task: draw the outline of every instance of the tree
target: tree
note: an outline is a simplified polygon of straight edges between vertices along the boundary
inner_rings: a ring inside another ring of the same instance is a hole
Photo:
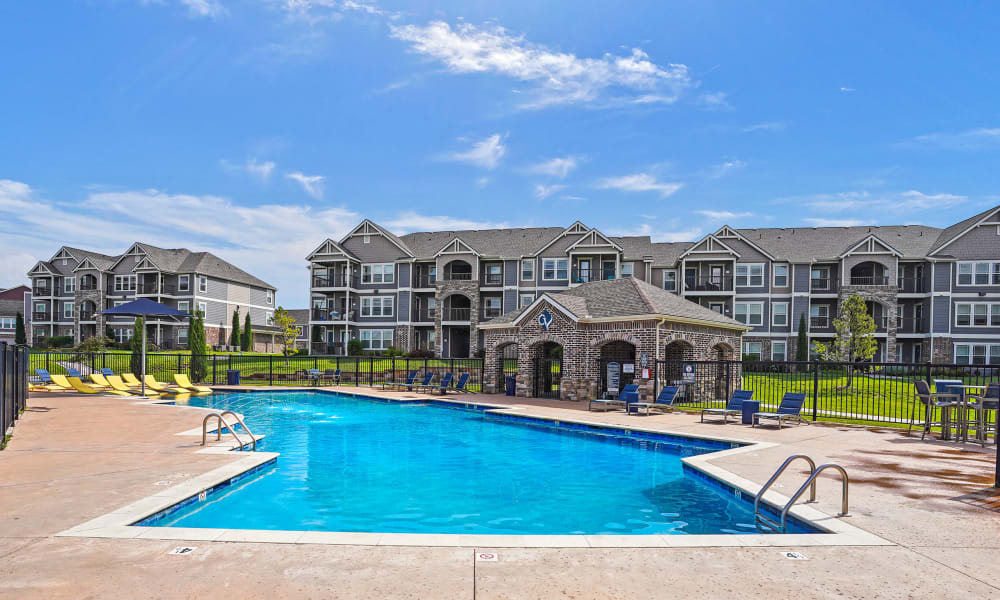
[[[235,347],[239,347],[241,343],[240,334],[239,317],[238,308],[233,314],[232,318],[231,331],[229,345]]]
[[[876,327],[874,320],[868,311],[865,301],[857,294],[853,294],[842,303],[838,316],[833,322],[837,335],[830,347],[819,342],[814,342],[814,350],[825,359],[847,362],[847,382],[844,388],[851,388],[853,381],[854,362],[870,360],[876,353],[877,343],[874,334]]]
[[[798,328],[796,352],[796,361],[803,362],[807,362],[809,359],[809,347],[806,315],[804,311],[800,316]]]
[[[253,334],[251,328],[251,320],[249,308],[244,321],[244,327],[241,338],[241,349],[244,351],[250,351],[252,347],[252,338]]]
[[[20,345],[27,345],[27,339],[24,320],[23,316],[21,312],[16,312],[16,321],[15,344]]]
[[[290,347],[294,347],[295,342],[299,335],[298,326],[293,316],[286,310],[282,307],[278,306],[275,311],[273,319],[274,324],[279,330],[278,336],[283,346],[283,353],[286,358],[286,364],[288,363],[287,358],[290,352]]]
[[[113,329],[110,325],[106,325],[105,330],[105,337],[111,338],[114,339],[114,333]]]
[[[207,374],[206,353],[206,341],[203,320],[203,316],[200,311],[196,311],[189,319],[189,325],[188,342],[191,356],[190,363],[190,373],[191,379],[195,382],[200,382],[205,380]]]
[[[144,319],[136,316],[131,343],[131,350],[130,371],[134,374],[139,375],[143,372],[142,365],[142,343],[144,327]]]

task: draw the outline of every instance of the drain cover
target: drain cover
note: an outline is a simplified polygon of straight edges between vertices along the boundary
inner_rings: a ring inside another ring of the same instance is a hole
[[[167,554],[174,555],[184,555],[193,553],[196,549],[196,547],[180,546],[181,547],[176,547]]]
[[[806,556],[800,553],[796,552],[782,552],[781,554],[786,558],[790,560],[809,560]]]

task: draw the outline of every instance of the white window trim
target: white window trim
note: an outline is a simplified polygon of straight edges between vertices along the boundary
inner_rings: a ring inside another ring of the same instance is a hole
[[[535,296],[532,294],[519,294],[519,308],[523,308],[530,305],[535,300]],[[527,302],[524,301],[527,300]]]
[[[74,302],[64,302],[63,305],[63,315],[62,313],[63,318],[73,318],[75,311]]]
[[[370,285],[383,284],[391,284],[395,283],[394,271],[395,263],[365,263],[361,265],[361,283]],[[380,270],[379,274],[382,280],[380,281],[375,281],[374,274],[374,270],[377,266]],[[365,271],[367,267],[369,274],[369,281],[365,281]],[[390,280],[385,280],[387,275]],[[388,273],[385,272],[388,266]]]
[[[137,277],[134,273],[130,275],[114,275],[113,286],[114,292],[129,292],[136,291],[137,287]]]
[[[763,360],[762,354],[763,348],[762,342],[758,341],[743,341],[741,349],[741,357],[746,355],[757,354],[759,360]],[[752,352],[747,352],[748,346],[752,344],[756,344],[761,347],[756,353]]]
[[[775,347],[779,344],[783,345],[783,351],[781,361],[787,361],[787,342],[781,341],[772,341],[771,346],[771,360],[774,361],[779,360],[775,356]]]
[[[779,288],[785,288],[790,287],[790,274],[791,272],[790,265],[784,263],[772,264],[772,286]],[[785,279],[786,281],[784,285],[777,284],[777,271],[779,267],[783,267],[785,270]]]
[[[994,348],[1000,348],[1000,344],[978,343],[970,343],[958,343],[954,345],[953,355],[953,359],[954,364],[966,364],[972,366],[991,366],[989,360]],[[984,348],[985,354],[985,362],[980,364],[973,362],[974,352],[974,347],[980,347]],[[963,347],[968,348],[968,363],[960,363],[958,359],[958,348]]]
[[[207,277],[203,276],[198,276],[198,285],[199,293],[206,293],[208,286],[208,281]]]
[[[390,317],[394,316],[394,302],[395,298],[392,296],[366,296],[361,299],[361,317]],[[373,314],[374,303],[377,299],[380,310],[380,314]]]
[[[535,263],[534,259],[522,259],[520,266],[520,281],[531,281],[535,280]],[[524,277],[526,265],[530,273],[529,277]]]
[[[76,276],[63,277],[63,293],[75,293],[76,289]],[[67,290],[67,283],[71,284]]]
[[[190,301],[177,301],[177,310],[184,312],[190,312]]]
[[[1000,285],[1000,282],[996,283],[993,282],[993,275],[1000,272],[995,270],[997,264],[1000,264],[998,261],[987,261],[980,260],[976,261],[959,261],[956,265],[955,287],[974,287],[995,286]],[[976,274],[976,266],[980,264],[987,264],[989,267],[987,271],[988,282],[984,284],[975,282]],[[961,283],[960,280],[961,275],[960,270],[963,265],[970,265],[971,273],[971,278],[970,283]]]
[[[634,277],[634,264],[631,262],[622,262],[620,265],[620,269],[619,278],[626,278],[626,266],[628,269],[628,273],[627,277]]]
[[[273,304],[274,300],[274,294],[272,290],[266,290],[266,304],[271,305]]]
[[[750,288],[763,287],[765,280],[764,274],[765,272],[764,263],[736,263],[734,270],[734,286],[737,287],[751,287]],[[761,271],[760,276],[761,280],[759,285],[755,285],[752,282],[752,267],[760,267]],[[746,267],[746,284],[741,286],[737,282],[737,278],[740,277],[739,272],[741,267]]]
[[[364,350],[384,350],[392,346],[394,339],[393,337],[394,329],[363,329],[359,331],[358,338],[364,345],[365,339],[365,334],[368,334],[368,346]],[[371,342],[375,339],[371,336],[376,333],[378,334],[379,347],[373,347]],[[385,336],[388,332],[389,341],[386,344]]]
[[[991,308],[995,306],[1000,307],[1000,302],[956,302],[954,308],[954,326],[958,328],[971,328],[994,327],[999,327],[992,324],[994,311]],[[970,308],[969,317],[970,321],[968,325],[962,325],[958,323],[959,311],[958,306],[968,305]],[[987,321],[985,325],[978,325],[974,323],[976,306],[986,306],[986,319]],[[1000,310],[996,310],[997,314],[1000,315]]]
[[[207,306],[206,302],[198,302],[197,305],[197,309],[201,314],[203,318],[208,315],[207,314]]]
[[[562,258],[542,258],[542,281],[565,281],[569,279],[569,260]],[[545,277],[546,265],[547,262],[553,262],[553,277],[549,278]],[[558,275],[560,262],[565,263],[566,277],[560,278]]]
[[[771,326],[784,327],[789,326],[789,302],[772,302],[771,305],[772,309],[771,313],[772,319]],[[784,316],[785,318],[785,323],[777,323],[775,318],[778,314],[774,307],[778,306],[782,304],[785,308]]]
[[[179,292],[186,292],[190,291],[190,275],[178,275],[178,281],[177,288]]]
[[[763,302],[740,302],[734,303],[733,312],[733,318],[737,320],[738,311],[737,307],[742,305],[746,307],[747,322],[744,324],[755,327],[763,326],[764,322],[763,315]],[[760,323],[752,323],[751,321],[752,313],[750,306],[758,306],[760,309],[758,314],[760,318]]]
[[[677,288],[677,269],[664,269],[662,274],[663,286],[663,290],[674,292],[678,291]],[[668,273],[672,273],[674,277],[673,278],[673,288],[669,290],[666,286]]]

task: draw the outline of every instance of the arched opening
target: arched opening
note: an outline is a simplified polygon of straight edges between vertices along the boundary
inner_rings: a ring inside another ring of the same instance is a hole
[[[872,261],[866,261],[853,266],[850,271],[850,275],[851,285],[863,285],[884,286],[889,285],[888,267],[880,263]]]
[[[562,373],[563,346],[553,342],[545,342],[536,348],[534,397],[559,399]]]
[[[728,344],[720,342],[713,346],[711,349],[714,359],[721,361],[733,360],[735,353],[734,349]]]
[[[497,348],[496,353],[497,367],[497,393],[506,393],[506,377],[515,377],[515,384],[518,371],[518,348],[517,344],[512,342],[503,345]]]
[[[471,341],[471,328],[469,323],[471,318],[471,299],[462,294],[452,294],[444,299],[444,304],[442,316],[442,321],[449,324],[442,326],[442,351],[444,356],[452,358],[466,358],[470,357]]]
[[[472,267],[467,261],[456,259],[446,264],[444,270],[444,275],[446,280],[472,280]]]
[[[600,387],[598,392],[602,394],[609,391],[609,365],[616,364],[616,369],[619,375],[619,383],[616,391],[633,382],[635,378],[636,347],[632,344],[624,341],[612,341],[600,347],[600,363],[599,367]],[[632,372],[626,372],[626,364],[632,365]]]
[[[877,301],[868,300],[865,302],[866,306],[867,312],[873,319],[875,323],[877,332],[882,332],[886,331],[888,324],[888,319],[889,315],[885,306]]]
[[[690,361],[694,360],[694,348],[689,342],[682,340],[674,340],[666,345],[664,349],[664,359],[662,373],[659,374],[660,382],[664,385],[677,385],[683,382],[683,365],[685,361]]]
[[[89,321],[94,320],[97,312],[97,306],[94,301],[86,300],[81,303],[79,309],[79,321]]]
[[[98,282],[96,276],[92,274],[86,274],[81,277],[80,284],[80,290],[85,291],[96,290],[98,286]]]

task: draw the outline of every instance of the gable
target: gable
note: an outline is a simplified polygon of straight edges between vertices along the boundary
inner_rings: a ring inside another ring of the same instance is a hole
[[[947,247],[965,236],[971,232],[983,226],[996,226],[998,235],[1000,235],[1000,207],[989,212],[966,228],[933,249],[929,254],[933,255],[937,254]]]
[[[360,237],[367,241],[374,237],[383,237],[409,257],[413,256],[412,252],[401,243],[396,236],[390,234],[384,229],[368,219],[366,219],[356,227],[338,242],[342,247],[347,240],[356,237]]]
[[[738,257],[741,255],[713,235],[708,235],[699,242],[680,255],[680,259],[691,255],[704,254],[730,254]]]
[[[85,258],[74,270],[74,272],[78,271],[87,270],[99,270],[89,258]]]
[[[579,221],[575,221],[573,224],[564,230],[543,246],[535,254],[535,256],[541,256],[544,251],[548,249],[554,244],[562,240],[568,236],[577,236],[588,233],[591,229]]]
[[[851,255],[868,254],[891,254],[897,256],[902,256],[902,254],[884,242],[874,235],[869,235],[842,254],[841,258]]]
[[[462,240],[456,237],[434,255],[437,256],[452,254],[471,254],[477,256],[481,255],[478,252]]]
[[[528,322],[538,319],[544,310],[548,310],[554,317],[557,313],[575,323],[580,319],[570,311],[561,305],[546,294],[541,294],[532,304],[525,308],[521,314],[510,323],[514,326],[520,326]]]
[[[57,260],[70,259],[77,263],[77,258],[67,249],[63,246],[52,258],[49,262],[53,262]]]
[[[601,248],[612,248],[622,252],[622,247],[596,229],[592,229],[583,235],[574,243],[569,248],[569,250],[578,249]]]
[[[43,262],[39,261],[28,273],[30,275],[54,275]]]
[[[306,260],[313,260],[319,257],[323,257],[348,256],[341,246],[332,240],[328,238],[309,254],[306,258]]]
[[[741,236],[735,231],[728,226],[723,226],[720,230],[715,233],[714,236],[719,239],[732,238],[740,238]]]
[[[159,270],[157,266],[147,257],[149,256],[143,256],[135,266],[133,270]]]

